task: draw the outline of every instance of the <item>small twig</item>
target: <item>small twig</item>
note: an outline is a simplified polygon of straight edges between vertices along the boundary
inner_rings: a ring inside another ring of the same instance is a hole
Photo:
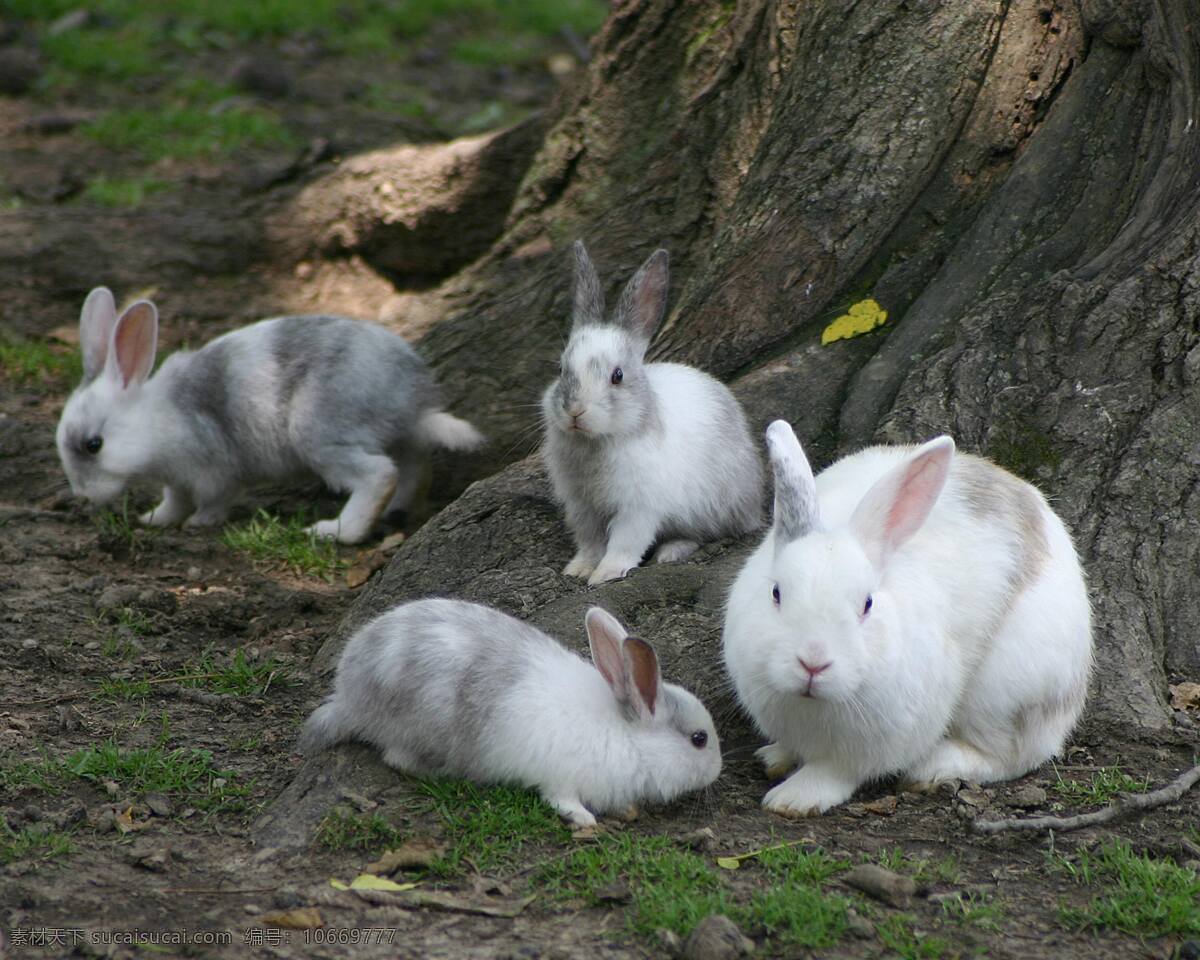
[[[157,893],[175,893],[205,895],[235,895],[256,893],[273,892],[279,888],[273,886],[260,888],[234,888],[230,889],[222,888],[190,887],[172,887],[160,888]]]
[[[1183,794],[1200,780],[1200,763],[1178,777],[1168,785],[1157,790],[1142,794],[1125,794],[1104,809],[1069,817],[1042,816],[1024,819],[1017,818],[983,821],[976,819],[971,824],[972,831],[982,834],[993,834],[1008,831],[1032,831],[1049,830],[1064,832],[1111,821],[1130,814],[1162,806],[1178,800]]]
[[[11,706],[28,706],[59,702],[91,696],[96,690],[88,690],[61,694],[50,697],[25,701],[10,701]],[[149,685],[155,685],[185,681],[215,678],[219,674],[213,673],[206,673],[158,678],[142,681]]]

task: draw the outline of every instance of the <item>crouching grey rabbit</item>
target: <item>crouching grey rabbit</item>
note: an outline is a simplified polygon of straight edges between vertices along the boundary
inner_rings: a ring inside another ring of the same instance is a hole
[[[238,493],[247,487],[316,476],[335,490],[349,492],[349,498],[337,519],[319,521],[310,528],[316,535],[353,543],[363,540],[382,513],[407,507],[418,487],[430,449],[469,450],[484,440],[473,426],[441,409],[438,390],[424,362],[405,341],[378,325],[332,316],[289,316],[263,320],[215,339],[197,351],[176,351],[153,376],[159,321],[155,305],[142,299],[118,316],[111,291],[100,286],[87,296],[79,324],[85,378],[66,403],[57,430],[57,448],[73,491],[102,506],[118,499],[133,479],[162,484],[162,502],[140,518],[144,524],[201,526],[223,522]]]

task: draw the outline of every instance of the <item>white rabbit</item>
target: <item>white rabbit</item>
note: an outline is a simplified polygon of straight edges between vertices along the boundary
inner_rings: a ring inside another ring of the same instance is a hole
[[[986,460],[955,452],[953,440],[945,435],[920,446],[871,447],[837,462],[815,479],[789,423],[776,420],[766,432],[775,478],[774,526],[738,575],[729,595],[724,634],[725,661],[742,704],[772,743],[758,752],[773,775],[804,764],[765,796],[764,807],[789,815],[812,815],[848,800],[860,784],[895,771],[919,785],[955,778],[985,782],[1019,777],[1059,752],[1084,707],[1092,656],[1090,609],[1083,573],[1067,529],[1035,488]]]
[[[581,241],[574,245],[575,273],[573,327],[561,361],[561,375],[545,392],[542,402],[545,425],[543,454],[557,499],[562,503],[578,550],[563,572],[594,584],[623,577],[657,541],[656,562],[686,559],[703,542],[751,531],[760,525],[762,477],[760,460],[741,407],[725,385],[702,371],[680,364],[642,362],[651,338],[663,315],[668,287],[668,256],[664,249],[653,254],[626,286],[610,324],[604,321],[604,300],[597,273]]]
[[[236,495],[249,485],[276,483],[314,475],[350,496],[338,519],[319,521],[310,530],[351,544],[364,539],[383,512],[405,508],[416,491],[432,447],[467,450],[483,442],[475,427],[441,410],[437,388],[425,364],[405,341],[376,324],[323,315],[270,318],[217,338],[197,351],[170,354],[153,377],[159,318],[152,302],[136,301],[118,318],[112,294],[103,286],[89,293],[79,321],[85,378],[65,405],[56,433],[59,454],[73,491],[102,506],[120,497],[129,482],[138,478],[163,485],[162,502],[140,518],[146,524],[199,526],[223,522]]]
[[[655,651],[645,641],[628,635],[617,620],[601,608],[591,608],[584,619],[595,667],[530,625],[491,608],[456,600],[426,599],[396,607],[361,628],[348,642],[339,663],[334,692],[306,723],[298,746],[306,754],[352,737],[380,747],[386,764],[409,773],[460,776],[484,783],[509,782],[534,787],[565,818],[578,825],[595,824],[595,813],[622,811],[641,801],[666,801],[713,783],[721,769],[719,742],[709,713],[695,696],[679,687],[662,682]]]

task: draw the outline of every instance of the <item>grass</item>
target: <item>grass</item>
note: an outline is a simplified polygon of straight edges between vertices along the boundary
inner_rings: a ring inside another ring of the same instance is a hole
[[[293,145],[294,139],[276,116],[263,110],[248,106],[234,105],[224,110],[195,106],[184,103],[112,111],[82,126],[81,131],[102,146],[110,149],[135,153],[150,162],[168,158],[222,157],[247,147],[277,147]]]
[[[957,858],[951,855],[935,860],[910,856],[899,847],[880,850],[873,861],[894,872],[908,874],[919,887],[935,883],[952,885],[959,882],[961,872]]]
[[[112,701],[132,701],[142,699],[150,695],[152,687],[146,680],[110,679],[99,680],[97,692],[93,695],[93,699],[100,699]]]
[[[988,932],[1000,932],[1000,922],[1004,915],[1003,908],[980,895],[969,894],[941,901],[942,914],[944,918],[962,925],[972,926]]]
[[[1058,773],[1056,783],[1051,787],[1059,796],[1076,803],[1094,805],[1108,804],[1122,793],[1137,793],[1146,792],[1150,787],[1149,776],[1139,780],[1126,774],[1118,766],[1100,768],[1087,780],[1064,780]]]
[[[419,780],[420,802],[441,820],[449,846],[446,853],[433,864],[431,872],[444,877],[456,876],[466,864],[485,873],[515,863],[527,847],[543,843],[566,841],[570,835],[556,813],[532,790],[504,786],[484,787],[461,780]]]
[[[305,529],[309,521],[302,515],[283,521],[260,509],[253,518],[243,523],[226,525],[221,537],[226,546],[257,561],[282,565],[302,574],[312,574],[329,580],[347,564],[339,555],[335,541],[315,537]]]
[[[321,821],[315,835],[315,844],[328,849],[342,851],[371,851],[380,850],[400,843],[405,836],[381,815],[377,813],[365,817],[342,809],[335,809]]]
[[[1057,863],[1081,885],[1102,887],[1100,891],[1085,908],[1060,907],[1059,921],[1071,929],[1111,929],[1138,937],[1158,937],[1168,935],[1194,936],[1200,934],[1200,879],[1195,872],[1169,862],[1134,853],[1128,843],[1117,841],[1102,845],[1094,851],[1081,850],[1076,864],[1060,857]]]
[[[558,899],[580,899],[592,906],[602,903],[603,892],[619,882],[628,884],[633,901],[630,925],[634,932],[649,936],[662,927],[684,935],[702,918],[716,912],[729,912],[728,892],[715,871],[698,854],[678,849],[669,838],[660,836],[640,837],[627,834],[601,835],[595,843],[580,847],[568,856],[548,863],[533,875],[533,882]]]
[[[196,665],[188,670],[189,674],[206,675],[180,681],[180,686],[202,687],[217,693],[240,695],[264,695],[273,683],[291,684],[288,668],[272,658],[267,658],[253,663],[247,660],[245,652],[239,647],[224,665],[220,665],[207,652]]]
[[[917,918],[907,914],[891,914],[875,925],[879,939],[897,956],[906,960],[937,960],[951,952],[951,943],[942,937],[923,933],[916,929]]]
[[[23,339],[0,334],[0,370],[6,379],[21,385],[40,384],[44,385],[72,383],[82,378],[82,361],[78,350],[61,351],[47,342]]]
[[[170,185],[164,180],[147,176],[138,176],[125,178],[101,176],[90,181],[80,197],[85,201],[106,207],[125,208],[141,206],[148,197],[169,189]]]
[[[124,496],[119,508],[107,508],[96,512],[94,522],[98,530],[99,539],[110,544],[120,544],[132,554],[136,549],[139,536],[152,536],[158,533],[158,528],[150,527],[139,527],[136,513],[131,513],[128,496]]]
[[[3,816],[0,816],[0,865],[8,864],[20,860],[39,861],[70,854],[73,850],[70,835],[64,832],[34,827],[26,827],[20,830],[14,830]]]
[[[111,739],[97,746],[81,749],[59,760],[44,754],[38,761],[8,761],[0,763],[0,786],[8,790],[30,787],[51,794],[59,792],[75,778],[94,782],[113,781],[136,798],[152,792],[164,793],[206,812],[237,812],[245,809],[250,786],[236,782],[236,773],[216,768],[211,752],[195,748],[168,748],[164,745],[170,731],[164,717],[163,730],[157,745],[139,748],[123,748]]]

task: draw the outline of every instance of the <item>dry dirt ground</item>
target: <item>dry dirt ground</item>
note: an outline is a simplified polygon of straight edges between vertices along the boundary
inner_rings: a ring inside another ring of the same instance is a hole
[[[637,877],[618,878],[599,894],[574,894],[545,869],[598,842],[542,825],[525,846],[494,858],[466,854],[454,869],[407,874],[450,900],[425,906],[335,891],[329,879],[348,880],[402,837],[463,845],[465,827],[440,813],[425,789],[400,777],[374,797],[345,797],[348,818],[391,827],[354,848],[333,838],[300,854],[262,861],[252,841],[253,818],[286,787],[301,761],[292,748],[299,724],[326,690],[307,670],[312,655],[355,598],[341,571],[328,580],[236,554],[214,532],[136,531],[99,519],[68,496],[53,446],[54,425],[71,385],[55,375],[26,377],[0,374],[0,806],[0,956],[164,956],[661,957],[672,944],[645,927]],[[1077,882],[1066,865],[1118,838],[1158,860],[1182,864],[1200,859],[1197,794],[1141,817],[1071,834],[976,837],[966,829],[970,818],[1024,815],[1026,807],[1071,812],[1096,806],[1062,794],[1062,781],[1085,781],[1112,766],[1160,785],[1196,760],[1187,727],[1150,740],[1084,725],[1065,761],[1013,783],[980,789],[967,783],[921,797],[882,784],[828,817],[796,823],[765,816],[757,806],[767,785],[751,759],[754,743],[735,733],[720,782],[707,795],[605,827],[605,837],[665,837],[715,871],[722,895],[743,906],[774,882],[754,857],[734,872],[717,867],[715,859],[793,840],[848,862],[882,861],[917,879],[915,896],[898,906],[856,893],[834,874],[825,892],[851,901],[856,918],[824,947],[797,946],[763,923],[742,922],[761,954],[786,956],[1195,957],[1197,929],[1164,936],[1068,923],[1061,910],[1087,908],[1103,889]],[[315,301],[365,317],[393,292],[382,278],[349,261],[306,270],[266,262],[247,274],[198,272],[164,292],[167,311],[187,318],[167,339],[201,338],[249,318],[268,302],[278,309]],[[76,187],[96,171],[135,163],[68,130],[49,133],[29,120],[51,112],[104,110],[79,92],[74,101],[0,96],[5,186],[20,198],[10,213],[67,211],[80,220],[109,213],[75,198]],[[337,151],[347,153],[415,136],[412,125],[345,113],[360,101],[336,95],[362,79],[317,61],[301,85],[275,103],[294,129],[313,139],[337,130]],[[45,274],[36,262],[6,264],[0,332],[44,342],[56,328],[73,325],[84,290],[100,281],[83,258],[75,275]],[[170,198],[141,208],[149,231],[161,209],[188,206],[194,216],[219,222],[285,158],[266,151],[158,171],[176,182]],[[402,67],[409,85],[441,83],[445,99],[495,93],[527,108],[548,99],[556,82],[547,71],[432,71],[428,55]],[[285,515],[304,500],[259,501]],[[148,789],[159,760],[174,780]],[[481,915],[498,904],[521,909],[514,917]],[[19,839],[60,837],[66,849]],[[240,690],[221,686],[234,674],[248,678]],[[509,844],[522,827],[501,820]],[[118,941],[142,933],[137,946]]]

